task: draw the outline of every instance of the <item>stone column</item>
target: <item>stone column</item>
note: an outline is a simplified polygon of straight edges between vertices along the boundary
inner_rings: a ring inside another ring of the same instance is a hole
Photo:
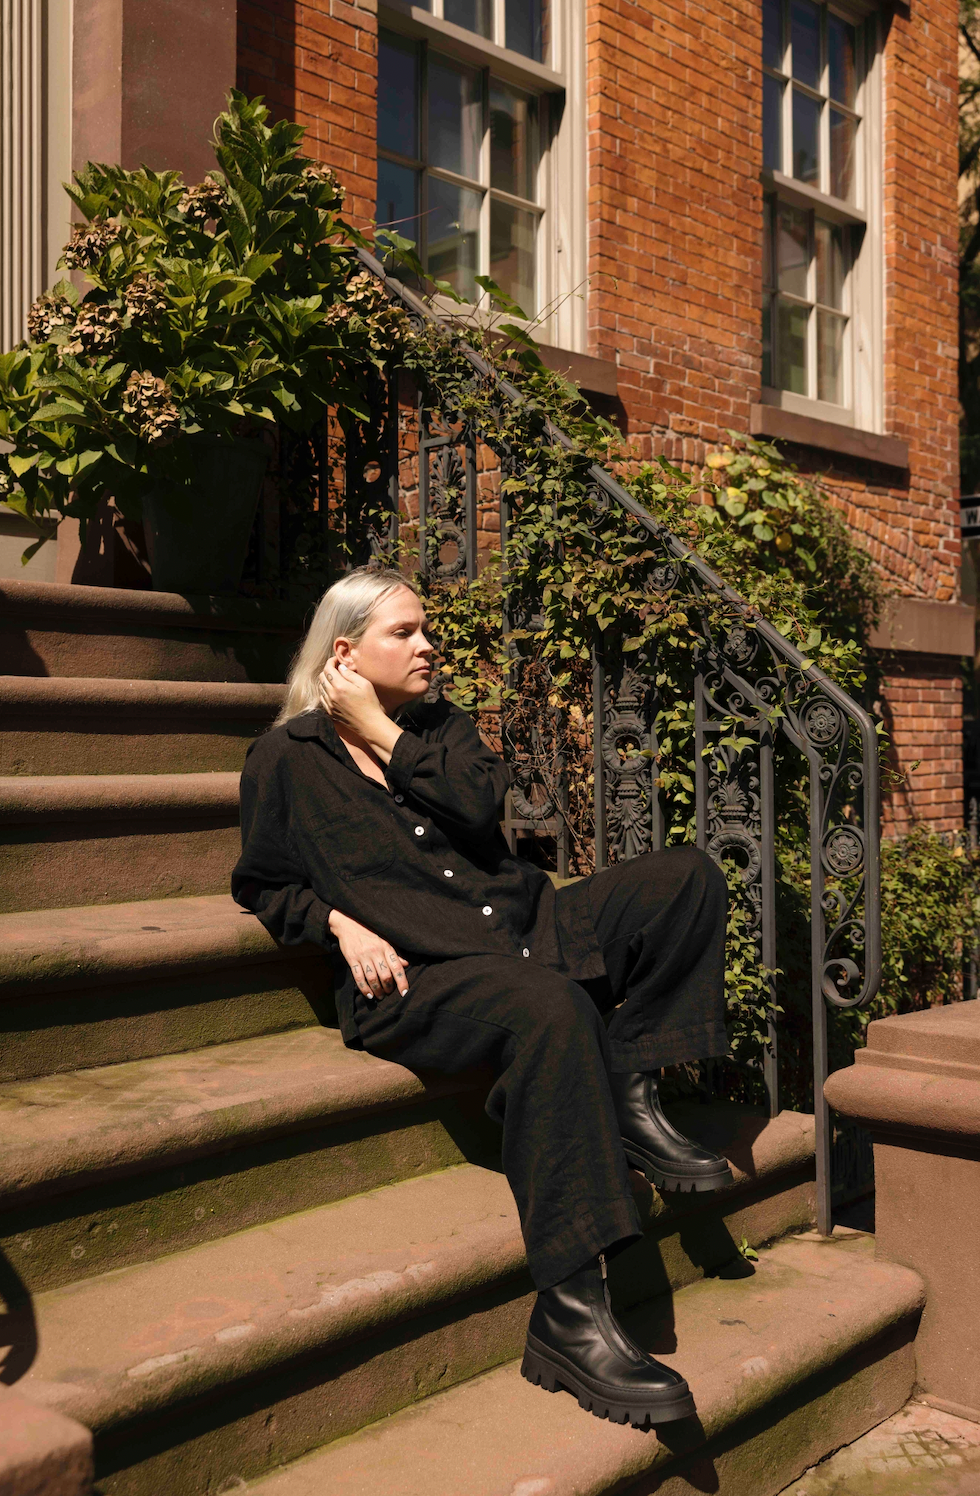
[[[877,1257],[913,1268],[926,1283],[926,1305],[916,1344],[918,1386],[928,1402],[953,1413],[980,1422],[980,1001],[969,1001],[870,1023],[867,1048],[857,1052],[855,1064],[830,1076],[824,1091],[832,1107],[867,1126],[872,1132],[875,1158]]]

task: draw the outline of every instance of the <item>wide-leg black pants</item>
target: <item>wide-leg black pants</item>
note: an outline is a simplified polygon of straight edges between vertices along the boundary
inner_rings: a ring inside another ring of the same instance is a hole
[[[607,1076],[610,1072],[651,1071],[663,1065],[718,1056],[727,1052],[724,1006],[725,879],[713,862],[695,848],[682,848],[640,856],[597,873],[588,880],[588,903],[607,976],[584,981],[522,956],[471,956],[409,969],[410,993],[371,1001],[358,994],[354,1013],[365,1050],[411,1068],[452,1074],[490,1063],[496,1077],[486,1109],[503,1127],[502,1163],[518,1205],[532,1278],[539,1290],[562,1280],[600,1252],[641,1234]]]

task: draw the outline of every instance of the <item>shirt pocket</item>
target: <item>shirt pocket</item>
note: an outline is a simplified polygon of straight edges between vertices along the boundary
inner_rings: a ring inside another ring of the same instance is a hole
[[[352,806],[326,809],[319,808],[308,817],[308,834],[315,844],[318,854],[331,869],[343,877],[353,879],[376,875],[389,867],[395,859],[394,835],[390,816],[383,812],[370,817]]]

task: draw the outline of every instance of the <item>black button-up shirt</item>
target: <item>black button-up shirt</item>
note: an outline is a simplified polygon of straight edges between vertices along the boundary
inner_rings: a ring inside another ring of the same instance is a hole
[[[449,702],[440,700],[403,709],[396,721],[402,729],[385,772],[387,788],[360,771],[324,710],[305,713],[260,737],[249,747],[241,781],[242,855],[232,874],[232,893],[282,944],[316,943],[334,953],[340,1025],[347,1043],[358,1044],[353,1015],[354,982],[327,924],[333,907],[377,933],[410,965],[481,954],[530,957],[579,979],[602,975],[604,968],[589,912],[586,881],[563,889],[560,901],[546,872],[511,854],[499,824],[509,774],[503,761],[483,742],[470,716]]]

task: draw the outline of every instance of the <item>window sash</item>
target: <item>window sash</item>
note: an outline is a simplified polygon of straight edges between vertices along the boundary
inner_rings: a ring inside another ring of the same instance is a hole
[[[812,400],[845,409],[852,404],[851,373],[852,308],[851,298],[853,254],[852,229],[828,225],[831,243],[835,230],[840,236],[840,306],[820,297],[817,222],[821,221],[818,209],[801,210],[784,203],[774,194],[765,198],[766,225],[763,273],[764,329],[764,354],[763,385]],[[780,208],[806,219],[806,257],[805,284],[797,291],[780,282]],[[821,345],[821,333],[827,329],[839,329],[838,385],[831,396],[827,366],[829,345]],[[794,360],[788,344],[803,342],[803,361]],[[790,330],[803,324],[803,334]]]
[[[532,305],[523,307],[532,317],[536,315],[541,268],[540,226],[546,212],[544,204],[490,185],[490,90],[495,77],[489,66],[480,70],[482,107],[481,140],[479,152],[479,177],[472,177],[430,164],[428,135],[429,121],[429,60],[433,57],[453,63],[452,54],[439,51],[423,39],[416,42],[418,63],[419,156],[406,155],[378,145],[377,159],[413,171],[416,176],[415,192],[418,217],[418,252],[422,263],[428,267],[430,250],[430,182],[439,182],[480,197],[475,275],[492,276],[492,220],[494,204],[532,216],[535,243],[533,252]],[[507,79],[499,79],[504,88],[535,98],[538,112],[534,183],[540,194],[549,123],[547,95],[530,93],[527,89],[515,90]],[[395,224],[395,230],[413,236],[404,224]],[[481,299],[477,288],[473,300]]]

